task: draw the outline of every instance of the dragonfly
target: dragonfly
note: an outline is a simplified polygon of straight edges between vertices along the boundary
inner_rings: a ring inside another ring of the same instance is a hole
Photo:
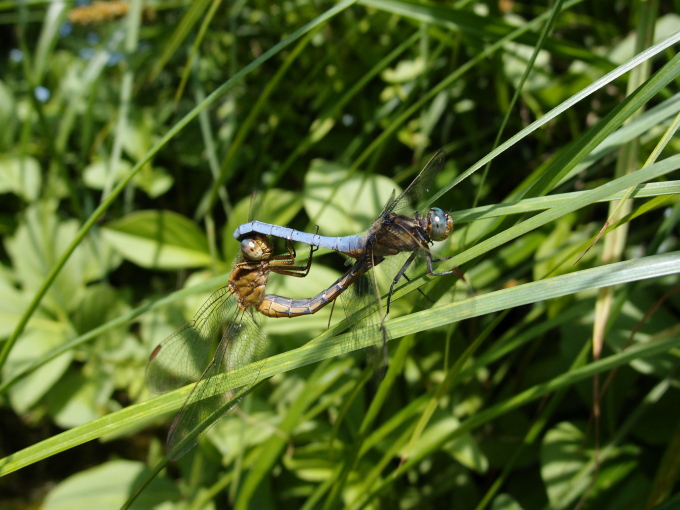
[[[271,272],[296,277],[306,277],[311,267],[313,254],[318,248],[312,246],[306,266],[295,265],[296,252],[291,241],[286,241],[287,254],[273,255],[273,245],[265,235],[255,234],[242,240],[240,258],[234,265],[227,285],[214,292],[202,306],[192,320],[181,327],[155,347],[148,360],[146,372],[147,387],[154,393],[163,393],[178,388],[203,371],[169,429],[167,444],[168,457],[173,461],[187,453],[214,423],[234,409],[256,382],[268,352],[268,343],[253,311],[273,317],[286,316],[276,313],[294,300],[274,295],[266,295],[264,290]],[[245,368],[239,387],[231,388],[229,377],[220,375],[240,368]],[[344,283],[335,288],[331,287],[328,294],[332,301],[348,285]],[[216,341],[217,347],[209,364],[208,357]]]
[[[386,310],[382,317],[380,327],[383,339],[383,356],[386,360],[387,331],[384,324],[388,315],[395,286],[402,278],[409,280],[406,272],[413,263],[419,253],[423,253],[427,263],[427,271],[430,276],[442,276],[454,273],[465,282],[465,278],[459,268],[435,273],[433,262],[434,257],[440,262],[452,257],[439,257],[430,250],[430,246],[436,241],[444,241],[453,229],[453,219],[449,213],[437,207],[431,207],[425,215],[417,211],[411,216],[401,213],[416,203],[429,189],[446,160],[446,153],[442,150],[438,150],[416,177],[402,193],[395,198],[393,193],[378,217],[363,235],[332,237],[306,233],[293,229],[256,221],[243,224],[236,229],[233,235],[238,240],[257,234],[282,238],[290,241],[301,242],[316,247],[324,247],[344,254],[357,260],[354,266],[336,283],[347,284],[382,262],[386,257],[407,252],[412,252],[393,278],[387,295]],[[380,293],[377,289],[377,282],[374,275],[372,292],[376,308],[380,307]],[[313,309],[308,313],[316,313]]]

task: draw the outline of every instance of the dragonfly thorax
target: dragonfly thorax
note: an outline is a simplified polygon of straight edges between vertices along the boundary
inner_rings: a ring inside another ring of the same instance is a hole
[[[441,208],[435,207],[429,210],[427,214],[427,231],[432,241],[441,241],[447,238],[453,227],[453,220],[449,213],[444,211]]]

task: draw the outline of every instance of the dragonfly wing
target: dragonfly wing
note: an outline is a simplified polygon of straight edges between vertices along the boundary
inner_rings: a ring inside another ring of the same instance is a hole
[[[263,205],[263,194],[261,191],[253,190],[251,197],[249,206],[248,221],[252,221],[256,217],[262,217]]]
[[[390,196],[378,217],[378,219],[382,218],[385,214],[393,210],[397,201],[395,200],[396,190],[393,190]],[[399,195],[401,196],[403,193]]]
[[[370,263],[371,257],[367,257],[356,264],[364,263],[372,265],[373,269],[361,275],[341,297],[347,319],[350,323],[349,329],[351,337],[347,350],[352,351],[364,347],[369,362],[377,374],[382,374],[387,363],[386,349],[387,333],[381,323],[381,311],[380,293],[377,285],[374,264]],[[370,345],[370,338],[376,339],[374,345]]]
[[[229,288],[225,286],[215,291],[203,305],[191,321],[181,327],[159,344],[152,353],[147,364],[146,375],[147,386],[152,393],[163,393],[178,388],[201,372],[205,366],[211,349],[222,333],[222,328],[233,311],[235,301]]]
[[[445,164],[446,158],[446,152],[440,148],[431,158],[425,166],[404,191],[395,199],[385,207],[384,213],[393,211],[398,212],[402,210],[410,208],[407,214],[411,214],[415,210],[420,210],[422,206],[420,200],[423,196],[427,195],[434,183],[436,177]]]
[[[234,409],[240,401],[251,389],[257,380],[268,353],[268,345],[264,333],[250,312],[246,310],[237,312],[233,319],[227,323],[225,331],[214,357],[202,375],[174,420],[169,432],[167,448],[169,458],[175,460],[187,453],[208,430],[214,424]],[[242,369],[236,377],[229,372],[237,369]]]

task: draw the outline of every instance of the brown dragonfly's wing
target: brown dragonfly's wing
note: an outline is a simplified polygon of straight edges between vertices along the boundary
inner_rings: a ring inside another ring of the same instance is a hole
[[[250,310],[243,311],[239,310],[227,324],[223,335],[214,357],[200,378],[173,422],[168,435],[168,457],[173,460],[179,458],[189,451],[208,430],[214,424],[234,409],[256,382],[268,352],[268,345],[265,335]],[[242,368],[237,375],[230,376],[230,371]]]
[[[382,211],[380,217],[386,213],[391,212],[398,212],[407,209],[411,209],[404,213],[410,215],[413,211],[418,210],[423,206],[420,202],[421,198],[430,192],[436,177],[445,164],[446,158],[446,153],[443,149],[439,149],[431,158],[425,166],[404,191],[395,199],[389,201]]]
[[[182,386],[201,372],[205,367],[211,350],[222,334],[223,326],[232,314],[236,303],[229,288],[225,286],[215,291],[201,307],[192,320],[177,330],[158,345],[152,353],[147,364],[146,375],[147,386],[152,393],[164,393]]]

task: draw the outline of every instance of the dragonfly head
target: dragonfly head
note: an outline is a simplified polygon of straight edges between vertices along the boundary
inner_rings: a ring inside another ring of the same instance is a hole
[[[449,213],[439,208],[435,207],[429,210],[427,216],[427,231],[432,241],[441,241],[447,238],[453,227],[453,220]]]
[[[258,261],[269,259],[273,252],[272,244],[266,236],[260,234],[256,234],[251,238],[246,238],[241,241],[241,251],[243,255],[247,260]]]

